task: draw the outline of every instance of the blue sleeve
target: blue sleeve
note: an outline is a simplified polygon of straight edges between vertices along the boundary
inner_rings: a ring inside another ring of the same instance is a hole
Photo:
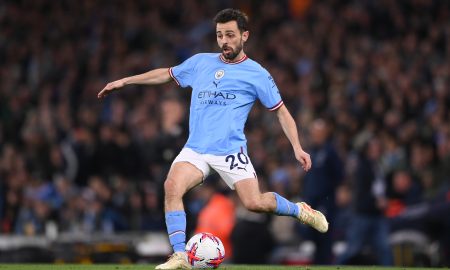
[[[258,97],[262,104],[270,111],[274,111],[283,105],[283,102],[277,86],[272,76],[264,68],[264,70],[259,81],[257,92]]]
[[[171,76],[175,81],[176,83],[182,87],[186,87],[191,86],[193,82],[197,64],[199,59],[198,54],[197,54],[185,60],[185,61],[178,65],[170,68],[169,71]]]

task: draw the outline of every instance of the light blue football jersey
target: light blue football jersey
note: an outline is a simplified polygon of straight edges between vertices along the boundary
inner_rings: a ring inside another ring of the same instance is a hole
[[[189,126],[189,137],[185,146],[203,154],[224,155],[240,152],[247,153],[246,140],[244,133],[244,126],[251,108],[258,98],[268,110],[277,110],[283,103],[279,91],[269,72],[256,62],[246,57],[236,63],[229,63],[218,53],[201,53],[191,57],[179,65],[169,69],[170,75],[181,87],[192,87]]]

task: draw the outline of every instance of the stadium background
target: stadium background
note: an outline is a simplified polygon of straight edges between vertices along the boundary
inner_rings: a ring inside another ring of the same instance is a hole
[[[324,130],[314,135],[312,128],[317,119],[323,119],[330,132],[330,142],[326,147],[337,153],[332,163],[341,165],[340,180],[317,172],[308,180],[299,167],[276,119],[259,104],[253,109],[246,127],[250,155],[264,189],[275,190],[294,200],[314,196],[311,190],[321,190],[333,217],[332,231],[321,240],[291,220],[247,213],[216,178],[210,178],[206,186],[191,192],[186,200],[190,233],[195,230],[197,216],[213,193],[220,192],[236,204],[230,239],[235,252],[232,261],[250,263],[311,263],[318,242],[320,246],[333,245],[333,256],[318,263],[334,263],[346,246],[345,230],[355,214],[366,214],[363,205],[373,205],[367,198],[372,196],[372,181],[385,187],[385,195],[373,191],[376,199],[384,199],[376,219],[389,225],[389,234],[377,240],[390,243],[396,265],[450,266],[450,117],[449,112],[450,92],[450,10],[448,1],[429,0],[261,1],[174,1],[90,1],[2,0],[0,7],[0,262],[129,262],[162,260],[169,252],[164,236],[165,228],[162,209],[162,183],[172,160],[186,140],[189,91],[177,87],[174,83],[155,87],[130,86],[100,102],[95,95],[109,81],[155,68],[173,66],[196,52],[217,51],[212,17],[222,8],[233,7],[242,9],[250,15],[251,33],[246,49],[248,56],[264,65],[275,78],[286,105],[297,120],[305,147],[313,151],[320,147],[314,139],[323,135]],[[379,146],[380,153],[368,166],[377,176],[361,177],[358,166],[372,144]],[[364,247],[352,263],[377,264],[374,248]]]

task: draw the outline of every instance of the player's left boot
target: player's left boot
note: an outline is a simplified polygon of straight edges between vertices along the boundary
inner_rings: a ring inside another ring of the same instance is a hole
[[[188,263],[186,253],[184,252],[175,252],[175,253],[171,255],[167,262],[159,265],[154,269],[190,269],[192,268],[190,264]]]
[[[309,205],[304,202],[301,202],[296,204],[299,208],[299,214],[297,217],[301,222],[312,227],[318,231],[322,233],[324,233],[328,231],[328,223],[325,217],[320,211],[312,209]]]

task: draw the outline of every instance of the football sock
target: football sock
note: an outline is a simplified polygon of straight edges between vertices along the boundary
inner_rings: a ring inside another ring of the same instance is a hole
[[[186,227],[186,215],[184,211],[172,211],[166,213],[165,217],[168,235],[169,235],[169,241],[173,248],[174,252],[185,252],[185,243],[186,237],[185,233]]]
[[[297,217],[299,213],[299,207],[295,204],[278,194],[274,192],[273,193],[275,196],[277,205],[276,208],[275,213],[280,216],[288,216]]]

